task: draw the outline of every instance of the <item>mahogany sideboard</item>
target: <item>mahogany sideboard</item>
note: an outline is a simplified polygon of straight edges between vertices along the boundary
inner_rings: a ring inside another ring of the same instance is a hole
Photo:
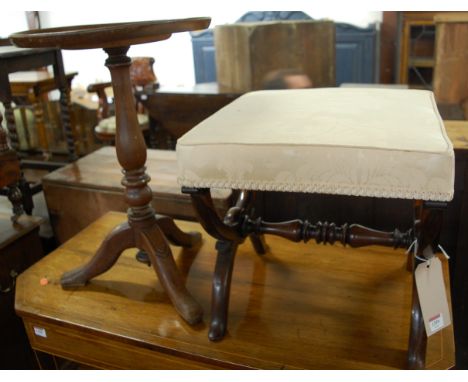
[[[255,255],[249,242],[242,245],[237,256],[232,286],[229,333],[223,341],[214,344],[207,337],[212,273],[215,260],[213,239],[204,232],[202,246],[196,251],[172,247],[175,259],[188,288],[205,309],[204,321],[191,327],[177,314],[151,268],[135,260],[135,250],[126,251],[111,270],[91,280],[86,287],[63,290],[59,282],[62,273],[88,261],[110,228],[125,220],[125,214],[110,212],[22,274],[17,281],[16,311],[23,318],[30,342],[34,349],[97,368],[124,369],[397,369],[405,367],[409,328],[411,299],[411,273],[406,270],[407,257],[404,251],[378,247],[363,249],[344,249],[339,246],[321,246],[319,252],[316,244],[299,244],[275,237],[268,238],[272,249],[264,256]],[[431,369],[445,369],[454,366],[453,329],[449,326],[429,338],[425,364]],[[203,231],[198,223],[177,221],[177,226],[186,231]],[[443,260],[446,284],[449,280],[447,261]],[[48,285],[40,286],[40,280],[46,278]]]

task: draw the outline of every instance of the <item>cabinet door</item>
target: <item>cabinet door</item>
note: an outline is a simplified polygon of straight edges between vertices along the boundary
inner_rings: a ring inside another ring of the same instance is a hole
[[[367,28],[358,28],[348,24],[337,23],[336,26],[336,82],[337,86],[343,83],[374,83],[376,76],[376,42],[377,32],[375,26]]]
[[[377,33],[375,25],[368,28],[360,28],[344,23],[336,23],[336,83],[338,86],[343,83],[371,83],[375,82],[376,74],[376,47]],[[213,82],[217,80],[216,73],[215,54],[213,30],[210,30],[199,33],[196,32],[192,33],[192,41],[196,83]]]
[[[192,32],[192,42],[196,84],[198,83],[216,82],[217,76],[216,76],[215,53],[213,33],[213,30],[209,30],[201,33]]]

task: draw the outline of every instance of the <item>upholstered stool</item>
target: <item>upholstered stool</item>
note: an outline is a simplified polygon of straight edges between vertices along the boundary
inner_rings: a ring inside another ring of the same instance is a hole
[[[426,256],[431,256],[437,249],[443,209],[453,196],[454,182],[454,153],[435,104],[433,95],[430,91],[407,90],[330,88],[323,89],[263,91],[249,93],[239,98],[204,121],[178,140],[177,149],[180,182],[185,192],[190,193],[199,218],[206,231],[219,240],[217,245],[218,255],[213,283],[212,318],[209,339],[218,340],[224,336],[226,329],[230,282],[236,248],[246,237],[250,237],[258,254],[266,252],[261,234],[267,233],[277,235],[296,241],[314,239],[318,242],[333,243],[337,241],[356,247],[377,244],[396,247],[408,247],[414,240],[418,241],[416,257],[409,257],[411,269]],[[358,225],[337,226],[332,223],[311,223],[298,220],[282,223],[268,223],[252,215],[250,208],[254,190],[303,192],[374,197],[415,199],[415,225],[405,232],[381,232]],[[420,310],[418,295],[413,290],[413,307],[408,360],[410,368],[423,368],[426,336]],[[217,216],[212,204],[209,189],[214,187],[241,190],[237,204],[229,210],[223,221]]]

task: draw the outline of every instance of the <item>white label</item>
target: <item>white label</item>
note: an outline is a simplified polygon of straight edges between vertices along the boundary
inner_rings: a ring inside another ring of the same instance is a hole
[[[434,332],[440,329],[444,326],[444,322],[442,313],[439,313],[439,314],[429,320],[429,324],[431,332]]]
[[[437,256],[433,256],[431,259],[418,265],[415,271],[415,279],[423,318],[427,335],[429,336],[450,325],[451,321],[450,312],[445,287],[441,262]]]
[[[46,330],[45,329],[40,327],[35,327],[35,326],[33,327],[35,335],[42,337],[47,338]]]

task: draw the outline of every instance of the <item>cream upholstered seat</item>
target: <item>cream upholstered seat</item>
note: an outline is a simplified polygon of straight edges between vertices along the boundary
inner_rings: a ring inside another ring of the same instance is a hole
[[[325,88],[321,89],[262,91],[247,93],[202,122],[178,140],[177,151],[180,184],[187,187],[310,192],[349,195],[446,201],[453,198],[454,172],[454,152],[437,109],[432,92],[419,90],[342,88]]]

